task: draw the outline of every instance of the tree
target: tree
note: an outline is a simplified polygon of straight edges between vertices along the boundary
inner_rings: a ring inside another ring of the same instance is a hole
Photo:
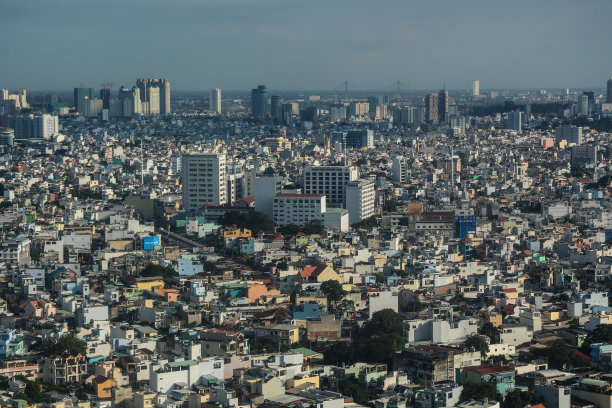
[[[344,396],[352,397],[355,402],[364,404],[368,402],[367,399],[367,395],[364,389],[354,377],[351,377],[344,380],[340,383],[340,391]]]
[[[506,395],[503,403],[501,408],[523,408],[527,406],[530,406],[533,401],[533,397],[531,393],[524,391],[517,390],[513,390]]]
[[[468,348],[473,348],[481,353],[481,358],[485,359],[488,352],[489,352],[489,348],[488,344],[482,336],[478,335],[473,335],[468,337],[464,343],[464,346]]]
[[[149,263],[140,273],[140,277],[151,277],[160,276],[164,278],[171,278],[179,276],[179,273],[171,267],[165,267],[157,264]]]
[[[271,220],[263,213],[255,211],[241,212],[232,211],[224,213],[224,216],[219,219],[220,224],[225,227],[234,225],[239,228],[245,228],[251,230],[254,234],[258,234],[264,231],[272,231],[274,228]]]
[[[79,353],[85,356],[86,352],[86,343],[76,337],[72,332],[68,334],[65,334],[56,339],[50,339],[43,342],[43,350],[44,354],[49,356],[54,355],[59,355],[65,353],[74,355]]]
[[[29,404],[40,403],[45,402],[45,399],[42,393],[42,389],[41,384],[39,380],[32,381],[26,380],[26,385],[23,393],[19,394],[16,399],[22,399],[26,400]]]
[[[500,400],[502,397],[497,391],[495,383],[487,382],[476,383],[472,382],[466,382],[463,386],[463,390],[461,394],[461,400],[463,401],[475,399],[476,400],[482,400],[486,398],[490,400]]]
[[[402,336],[403,332],[403,318],[391,309],[384,309],[374,313],[371,318],[365,326],[364,330],[364,334],[368,336],[380,334],[396,334]]]
[[[396,200],[394,199],[389,199],[385,201],[383,205],[383,210],[386,212],[396,212],[398,207],[398,204]]]
[[[346,294],[346,293],[339,282],[335,280],[329,280],[322,283],[320,287],[321,292],[326,296],[328,301],[332,304],[336,304],[342,300]]]
[[[490,339],[492,344],[496,344],[497,341],[499,341],[499,336],[501,332],[501,330],[500,329],[489,322],[487,322],[481,327],[480,332],[481,335],[486,336]]]

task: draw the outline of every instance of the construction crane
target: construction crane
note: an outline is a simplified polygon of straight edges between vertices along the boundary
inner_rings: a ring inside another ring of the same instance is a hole
[[[107,82],[109,83],[100,83],[100,88],[103,89],[112,89],[112,87],[114,83],[113,83]]]

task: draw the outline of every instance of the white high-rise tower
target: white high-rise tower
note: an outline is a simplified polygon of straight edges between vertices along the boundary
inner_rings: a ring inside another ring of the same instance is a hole
[[[475,80],[473,81],[472,92],[472,96],[479,96],[480,94],[480,85],[479,80]]]
[[[215,88],[210,91],[210,111],[219,114],[221,113],[221,91],[219,88]]]

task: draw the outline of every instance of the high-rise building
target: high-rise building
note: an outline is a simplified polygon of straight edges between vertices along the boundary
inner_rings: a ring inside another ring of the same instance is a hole
[[[347,110],[345,105],[341,104],[335,104],[330,107],[330,121],[332,122],[336,122],[341,121],[347,118]]]
[[[155,114],[157,115],[161,113],[161,92],[160,88],[156,85],[151,85],[148,90],[148,94],[149,100],[147,101],[149,106],[148,112],[143,112],[141,113]]]
[[[285,194],[278,194],[273,197],[273,221],[275,225],[280,226],[291,224],[302,226],[309,223],[318,221],[323,223],[325,217],[326,207],[326,196],[319,194],[302,194],[289,193]]]
[[[58,117],[46,114],[42,115],[37,115],[29,114],[31,115],[10,116],[10,126],[14,131],[15,139],[50,139],[51,137],[59,132],[59,128]]]
[[[219,114],[221,113],[221,101],[222,97],[221,95],[221,91],[219,88],[215,88],[210,91],[209,111]]]
[[[83,87],[74,88],[74,106],[76,110],[81,114],[84,110],[84,103],[85,99],[92,99],[94,94],[93,88]]]
[[[558,126],[555,131],[555,138],[556,144],[564,140],[568,143],[575,144],[579,145],[582,144],[583,138],[582,131],[582,127],[570,126]]]
[[[577,165],[588,164],[597,162],[597,157],[598,149],[596,145],[580,145],[571,147],[571,151],[570,160],[572,165]]]
[[[461,116],[455,116],[450,119],[450,127],[453,132],[453,135],[465,135],[466,126],[466,122],[465,117]]]
[[[355,117],[367,115],[369,113],[369,109],[370,107],[368,102],[352,102],[349,106],[349,115],[352,116],[357,116]]]
[[[608,103],[612,103],[612,76],[607,82],[607,95],[606,102]]]
[[[479,96],[480,94],[480,85],[479,80],[474,80],[472,86],[472,96]]]
[[[265,120],[267,116],[267,89],[265,85],[258,85],[258,88],[252,89],[251,96],[251,111],[254,118],[261,120]]]
[[[350,166],[309,166],[304,169],[303,178],[303,192],[306,194],[324,194],[327,198],[327,203],[333,206],[345,205],[346,197],[346,185],[351,181],[358,179],[358,172],[357,168]]]
[[[507,126],[506,128],[510,130],[521,131],[522,127],[522,112],[518,111],[513,111],[508,113],[507,120]]]
[[[136,85],[140,91],[140,100],[142,103],[149,102],[149,112],[153,112],[166,115],[171,113],[170,100],[170,83],[167,79],[159,78],[161,79],[141,78],[136,79]],[[152,101],[151,98],[151,88],[158,88],[158,90],[153,92],[157,93],[157,98]]]
[[[282,97],[278,95],[273,95],[271,98],[271,108],[270,110],[271,114],[271,118],[273,122],[277,123],[281,122],[282,118]]]
[[[96,117],[102,112],[103,108],[103,100],[95,98],[93,99],[86,99],[83,104],[83,110],[82,114],[86,117]]]
[[[579,111],[580,115],[586,116],[589,115],[589,97],[590,96],[582,94],[584,95],[579,96]]]
[[[183,193],[183,208],[188,211],[193,211],[201,208],[205,205],[226,205],[228,200],[227,190],[226,155],[222,154],[204,153],[206,154],[193,154],[183,155],[181,160]]]
[[[370,217],[374,215],[375,191],[374,182],[370,180],[358,180],[347,183],[346,188],[346,208],[349,212],[349,224],[353,224]]]
[[[244,173],[242,165],[237,163],[231,163],[227,165],[226,171],[227,177],[227,190],[228,204],[232,205],[237,201],[244,198]]]
[[[261,174],[256,176],[253,182],[253,188],[255,203],[255,210],[266,214],[273,221],[273,216],[274,196],[280,193],[283,187],[283,177],[278,174],[276,174],[272,168],[268,168]]]
[[[447,123],[449,119],[449,98],[447,90],[441,90],[438,94],[438,123]]]
[[[110,109],[111,92],[111,88],[101,88],[100,91],[100,98],[103,102],[103,109]]]
[[[346,147],[351,147],[357,149],[365,148],[369,149],[374,147],[374,135],[373,130],[367,129],[360,129],[356,130],[351,130],[347,132],[345,143],[346,143]]]
[[[14,130],[10,128],[2,127],[0,127],[0,145],[5,146],[13,146],[15,137]]]
[[[401,156],[397,156],[393,158],[392,166],[393,180],[396,182],[404,183],[408,182],[409,170],[409,166],[408,162],[405,157]]]
[[[594,110],[595,104],[595,92],[593,91],[584,91],[582,96],[587,96],[587,109],[588,115],[592,114]]]
[[[425,100],[425,121],[429,123],[434,124],[438,123],[439,117],[438,113],[439,103],[439,95],[436,93],[427,93]]]

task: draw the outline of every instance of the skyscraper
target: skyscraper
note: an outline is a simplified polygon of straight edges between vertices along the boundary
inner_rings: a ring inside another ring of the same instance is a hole
[[[258,85],[258,88],[252,89],[251,98],[251,104],[252,114],[254,118],[262,120],[266,119],[267,113],[267,89],[265,85]]]
[[[109,88],[101,88],[100,91],[100,98],[103,102],[103,109],[110,109],[111,89]]]
[[[221,112],[221,91],[219,88],[215,88],[210,91],[210,99],[209,103],[210,105],[209,110],[218,114],[222,113]]]
[[[137,78],[136,85],[139,89],[141,102],[149,102],[149,112],[153,113],[153,112],[165,115],[171,113],[170,102],[170,82],[166,79]],[[158,95],[157,99],[152,102],[151,99],[151,88],[154,87],[159,89],[155,91]]]
[[[583,95],[588,97],[587,111],[589,115],[594,112],[593,111],[595,106],[595,92],[593,91],[585,91],[584,90]]]
[[[511,130],[520,131],[521,131],[522,127],[522,112],[518,111],[513,111],[508,113],[507,124],[507,129]]]
[[[447,123],[449,119],[449,100],[448,91],[444,89],[438,93],[438,122],[443,123]]]
[[[472,96],[479,96],[480,94],[480,85],[479,80],[474,80],[472,86]]]
[[[434,124],[438,123],[439,116],[438,115],[438,106],[439,108],[438,93],[430,93],[426,95],[425,102],[425,118],[426,122]]]
[[[271,118],[273,122],[277,123],[281,121],[282,117],[282,111],[281,107],[282,103],[282,99],[281,96],[277,95],[273,95],[271,98]]]
[[[181,162],[182,174],[183,196],[183,208],[188,211],[192,211],[201,208],[205,205],[209,204],[216,205],[226,205],[228,200],[227,191],[226,154],[216,154],[208,153],[206,154],[190,154],[182,156]]]
[[[607,82],[607,95],[606,102],[608,103],[612,103],[612,76]]]
[[[74,106],[80,114],[84,111],[84,103],[85,99],[93,99],[93,89],[85,87],[74,88]]]

